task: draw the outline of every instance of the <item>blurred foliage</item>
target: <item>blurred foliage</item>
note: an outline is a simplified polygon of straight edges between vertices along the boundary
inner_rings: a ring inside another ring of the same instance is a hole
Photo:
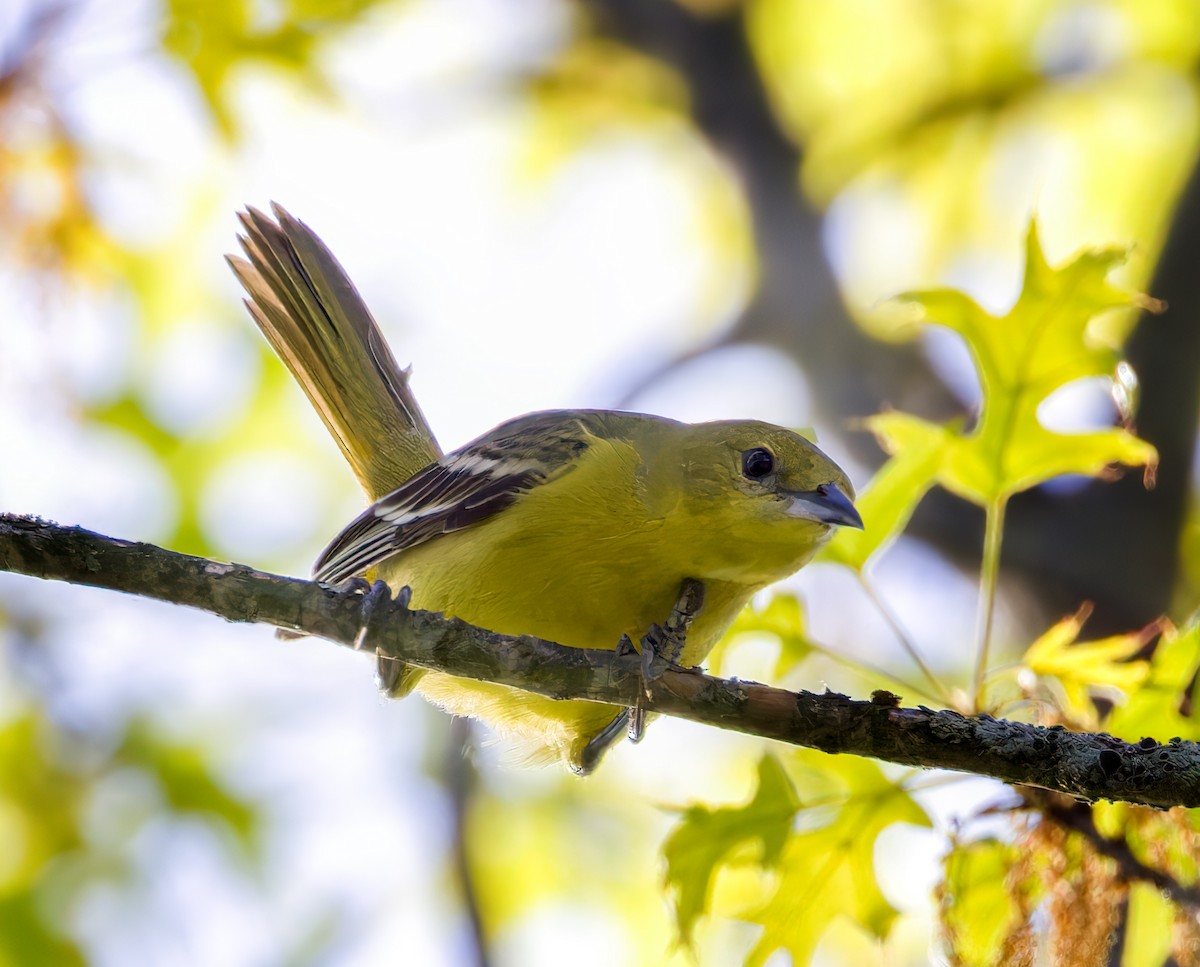
[[[1149,304],[1124,288],[1145,284],[1196,148],[1200,18],[1192,0],[967,2],[766,0],[677,0],[704,19],[738,15],[781,130],[799,150],[798,190],[842,218],[841,282],[858,319],[884,339],[915,339],[932,322],[964,338],[983,386],[982,408],[946,422],[890,411],[865,420],[890,456],[858,500],[868,530],[840,533],[823,557],[863,579],[904,532],[922,496],[938,485],[988,508],[1059,474],[1109,475],[1114,464],[1153,464],[1154,450],[1125,425],[1072,435],[1045,427],[1038,410],[1056,390],[1083,377],[1113,378],[1136,308]],[[207,231],[217,203],[209,185],[198,185],[174,231],[145,244],[121,240],[95,206],[91,185],[116,159],[91,143],[55,73],[75,54],[62,38],[74,12],[70,3],[42,3],[4,47],[0,65],[0,245],[6,261],[49,293],[60,289],[127,298],[134,327],[128,370],[110,391],[91,396],[64,378],[56,384],[75,420],[136,442],[168,479],[178,508],[163,541],[183,551],[221,556],[221,543],[201,509],[213,479],[240,459],[271,452],[304,455],[314,466],[330,453],[298,424],[285,374],[201,268],[216,260]],[[837,947],[837,923],[868,939],[878,961],[923,963],[924,951],[893,949],[899,920],[875,873],[889,858],[879,837],[897,825],[929,826],[919,778],[857,760],[793,751],[760,756],[744,805],[699,801],[681,808],[662,845],[662,878],[678,942],[706,964],[788,957],[798,967]],[[139,903],[155,885],[131,851],[139,835],[156,823],[202,822],[237,875],[253,880],[269,815],[226,784],[204,740],[165,740],[152,720],[132,715],[106,746],[74,733],[47,711],[53,703],[21,693],[0,718],[0,964],[85,963],[95,955],[78,931],[78,909],[89,895],[111,889]],[[1023,799],[996,805],[950,834],[936,897],[943,957],[957,965],[1103,963],[1116,925],[1123,923],[1125,967],[1196,962],[1196,813]],[[728,311],[758,258],[742,177],[699,132],[687,83],[663,58],[601,34],[605,4],[577,3],[561,46],[520,62],[507,79],[524,100],[514,180],[530,191],[604,138],[650,143],[701,195],[696,235],[727,265],[725,278],[709,280],[714,319]],[[652,866],[657,830],[636,816],[623,789],[601,777],[587,784],[535,780],[519,791],[501,779],[480,784],[467,807],[466,844],[488,943],[498,944],[537,910],[589,909],[629,933],[644,964],[662,963],[671,940]],[[1020,716],[1123,736],[1200,739],[1196,709],[1200,624],[1163,622],[1123,635],[1086,640],[1084,608],[1033,637],[1017,666],[990,670]],[[183,70],[221,143],[233,151],[247,135],[238,122],[245,78],[268,70],[309,97],[336,102],[343,94],[325,68],[327,48],[354,30],[402,17],[429,4],[319,0],[166,0],[154,22],[155,50]],[[254,362],[242,404],[201,430],[173,425],[153,404],[147,378],[155,350],[194,320],[226,329]],[[745,615],[711,659],[714,670],[735,671],[733,642],[763,637],[779,644],[769,671],[777,678],[807,673],[832,651],[811,636],[802,599],[780,594]],[[943,282],[973,266],[994,274],[1014,260],[1020,232],[1026,232],[1024,287],[1011,311],[995,314]],[[330,899],[328,913],[276,945],[297,963],[333,949],[341,909]],[[1180,590],[1184,613],[1200,599],[1200,516],[1195,506],[1180,543],[1189,586]],[[1112,282],[1126,249],[1088,248],[1053,268],[1047,255],[1115,239],[1139,243],[1121,285]],[[931,288],[906,297],[913,312],[867,305],[894,288]],[[1037,198],[1039,226],[1027,225],[1029,195]],[[889,685],[889,676],[862,666],[863,677]],[[304,534],[276,550],[287,561]],[[732,942],[712,928],[733,925]]]
[[[958,967],[982,967],[1035,962],[1040,949],[1052,964],[1076,967],[1118,962],[1126,967],[1194,962],[1199,948],[1194,909],[1197,902],[1195,854],[1200,838],[1195,810],[1174,809],[1166,813],[1116,803],[1093,806],[1094,824],[1086,816],[1089,808],[1075,804],[1054,803],[1051,807],[1013,816],[1018,836],[1010,843],[986,836],[956,843],[946,857],[945,879],[938,890],[950,963]],[[1117,951],[1112,950],[1115,927],[1124,918],[1124,936]],[[1073,827],[1079,818],[1084,832]],[[1169,891],[1160,884],[1174,883]]]
[[[823,809],[818,807],[784,843],[777,861],[778,875],[761,905],[742,916],[764,928],[761,936],[747,959],[748,964],[759,967],[778,949],[787,950],[795,964],[807,964],[825,932],[836,919],[846,918],[876,941],[886,941],[898,912],[882,894],[876,878],[874,855],[879,835],[895,823],[930,825],[926,814],[897,782],[890,780],[875,762],[851,757],[830,757],[805,749],[788,756],[798,771],[798,780],[817,802],[831,803]]]
[[[656,849],[661,831],[659,824],[647,825],[636,804],[628,800],[628,790],[605,779],[584,785],[562,776],[544,777],[527,788],[520,782],[504,782],[502,776],[489,778],[470,800],[466,836],[475,899],[482,913],[485,942],[502,950],[505,937],[528,918],[540,916],[571,922],[583,911],[613,938],[606,948],[618,962],[650,966],[671,963],[685,967],[686,958],[672,956],[671,934],[664,916],[656,874]]]
[[[216,839],[240,867],[256,853],[261,822],[258,807],[233,793],[211,768],[209,749],[167,741],[145,722],[132,721],[123,740],[114,748],[96,747],[87,737],[57,725],[32,706],[10,712],[0,726],[0,882],[0,965],[81,964],[89,960],[79,939],[78,921],[87,898],[102,889],[116,890],[133,898],[155,890],[155,871],[144,868],[137,842],[165,822],[182,823],[196,818],[221,834]]]
[[[929,818],[898,782],[888,779],[876,763],[850,757],[832,757],[806,750],[792,750],[782,758],[796,779],[790,777],[779,760],[768,754],[759,763],[757,789],[746,806],[713,808],[699,804],[688,807],[663,846],[667,888],[673,899],[681,942],[690,946],[696,921],[715,906],[764,928],[746,962],[757,967],[778,950],[787,950],[794,964],[807,964],[826,931],[843,916],[875,940],[886,941],[897,912],[881,892],[875,877],[874,852],[878,835],[897,822],[928,826]],[[798,796],[794,782],[801,784],[811,797],[806,803]],[[719,876],[724,887],[719,904],[713,904]]]
[[[680,79],[657,59],[636,53],[623,45],[597,38],[582,37],[568,49],[547,69],[533,78],[528,88],[533,100],[535,122],[523,144],[529,154],[525,160],[531,178],[542,180],[556,168],[569,160],[598,133],[664,127],[680,129],[685,122],[688,94]]]
[[[783,678],[815,650],[823,647],[811,639],[806,630],[803,602],[794,595],[780,592],[760,607],[752,605],[741,614],[722,640],[708,655],[705,663],[712,674],[727,675],[727,656],[732,646],[743,636],[764,635],[778,644],[779,649],[772,674],[776,680]]]
[[[791,782],[775,757],[765,755],[758,765],[757,787],[752,798],[745,806],[712,808],[701,804],[691,806],[684,811],[680,822],[663,845],[666,885],[673,898],[677,925],[681,942],[691,946],[695,921],[711,906],[715,878],[721,866],[732,864],[735,852],[742,857],[742,862],[752,862],[771,872],[778,870],[783,849],[791,836],[794,822],[802,805]]]
[[[881,5],[865,0],[841,3],[832,11],[815,0],[764,0],[750,5],[750,32],[774,102],[795,137],[809,146],[808,183],[827,199],[870,165],[915,170],[920,156],[960,139],[954,147],[958,161],[964,148],[986,164],[980,139],[994,137],[1021,112],[1054,110],[1062,121],[1083,123],[1072,97],[1100,92],[1114,76],[1134,95],[1139,74],[1152,65],[1189,71],[1200,55],[1200,34],[1193,7],[1185,0],[1146,4],[1126,0],[1081,4],[1044,0],[930,5],[919,0],[905,0]],[[1083,84],[1056,83],[1073,75],[1084,75]],[[961,196],[947,192],[948,202]]]
[[[335,31],[356,25],[382,0],[291,0],[269,5],[247,0],[167,0],[161,40],[163,49],[186,65],[224,134],[231,137],[235,132],[229,85],[235,74],[249,66],[267,65],[287,72],[322,93],[331,93],[318,62],[319,47]]]

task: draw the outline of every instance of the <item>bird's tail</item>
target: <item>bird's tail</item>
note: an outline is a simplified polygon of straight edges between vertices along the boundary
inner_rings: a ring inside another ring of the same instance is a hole
[[[252,207],[238,217],[246,233],[238,238],[247,258],[226,257],[249,297],[245,304],[262,332],[303,389],[332,434],[371,499],[387,494],[442,453],[408,384],[408,371],[400,369],[363,300],[334,256],[314,232],[280,206],[272,204],[275,220]]]

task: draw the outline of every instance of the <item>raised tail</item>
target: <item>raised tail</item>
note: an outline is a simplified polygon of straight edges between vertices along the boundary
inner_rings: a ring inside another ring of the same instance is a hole
[[[408,372],[400,369],[365,303],[332,253],[309,227],[272,203],[275,220],[251,207],[238,216],[246,234],[238,237],[248,260],[233,255],[226,258],[250,298],[244,302],[259,328],[305,392],[340,447],[366,492],[373,500],[393,490],[419,470],[440,457],[442,453],[408,384]]]

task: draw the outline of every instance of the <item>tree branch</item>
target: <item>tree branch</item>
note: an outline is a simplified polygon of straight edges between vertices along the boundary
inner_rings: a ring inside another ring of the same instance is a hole
[[[1134,745],[1105,734],[1090,734],[923,707],[902,708],[892,694],[878,691],[869,702],[834,693],[793,692],[754,683],[720,679],[656,659],[646,680],[639,654],[572,648],[533,637],[496,634],[434,613],[408,609],[399,601],[381,601],[360,587],[336,590],[312,582],[266,574],[242,565],[225,564],[22,516],[0,515],[0,570],[116,590],[205,610],[231,621],[266,623],[463,677],[496,682],[559,699],[581,699],[653,711],[823,751],[868,756],[907,765],[960,771],[1057,791],[1085,800],[1110,799],[1161,807],[1200,806],[1200,745],[1175,738],[1163,745],[1148,738]]]

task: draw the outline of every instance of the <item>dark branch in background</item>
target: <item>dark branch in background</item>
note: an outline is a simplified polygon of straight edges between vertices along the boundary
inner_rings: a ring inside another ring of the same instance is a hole
[[[500,635],[354,589],[337,591],[312,582],[266,574],[241,565],[224,564],[24,517],[0,514],[0,570],[128,592],[201,609],[233,621],[260,622],[315,635],[458,676],[501,683],[558,699],[583,699],[623,707],[632,706],[823,751],[868,756],[911,766],[950,769],[1058,791],[1084,800],[1109,799],[1161,807],[1200,806],[1200,745],[1175,738],[1163,744],[1146,738],[1134,746],[1115,738],[924,708],[900,708],[896,696],[880,692],[867,703],[834,693],[791,692],[754,683],[720,679],[655,660],[647,679],[640,654],[571,648],[528,636]]]
[[[600,30],[676,69],[689,87],[696,127],[737,170],[751,210],[761,273],[760,285],[735,328],[719,345],[761,342],[784,351],[802,365],[813,388],[813,399],[827,420],[866,415],[889,405],[937,419],[953,416],[958,408],[913,346],[885,346],[865,336],[847,316],[822,247],[820,217],[798,189],[802,150],[783,130],[772,112],[762,78],[748,45],[742,7],[734,4],[726,13],[701,16],[670,0],[585,0]],[[1066,613],[1085,600],[1096,602],[1091,628],[1097,635],[1143,626],[1167,610],[1178,572],[1177,538],[1190,486],[1191,459],[1200,417],[1200,296],[1193,264],[1200,248],[1200,170],[1182,195],[1150,292],[1171,306],[1165,317],[1142,317],[1127,350],[1142,383],[1143,399],[1137,416],[1139,433],[1159,448],[1161,459],[1156,490],[1147,494],[1136,473],[1114,485],[1095,483],[1066,499],[1040,489],[1013,500],[1006,525],[1004,564],[1033,578],[1031,589],[1050,611]],[[982,538],[982,517],[977,510],[943,491],[933,491],[913,519],[912,532],[973,567]],[[1030,93],[1029,84],[981,92],[976,102],[956,100],[944,109],[965,115],[992,112]],[[845,440],[866,465],[878,464],[882,456],[865,436]]]
[[[687,358],[737,344],[767,344],[799,362],[812,386],[814,406],[834,430],[845,418],[875,413],[888,404],[948,418],[953,412],[951,400],[914,346],[885,345],[865,335],[849,318],[824,251],[820,217],[799,191],[800,151],[779,126],[747,41],[741,10],[701,17],[672,0],[587,0],[599,30],[675,68],[688,87],[695,125],[737,172],[750,209],[759,266],[758,287],[733,329],[718,342]],[[864,463],[879,463],[882,455],[866,435],[858,434],[845,441]]]

